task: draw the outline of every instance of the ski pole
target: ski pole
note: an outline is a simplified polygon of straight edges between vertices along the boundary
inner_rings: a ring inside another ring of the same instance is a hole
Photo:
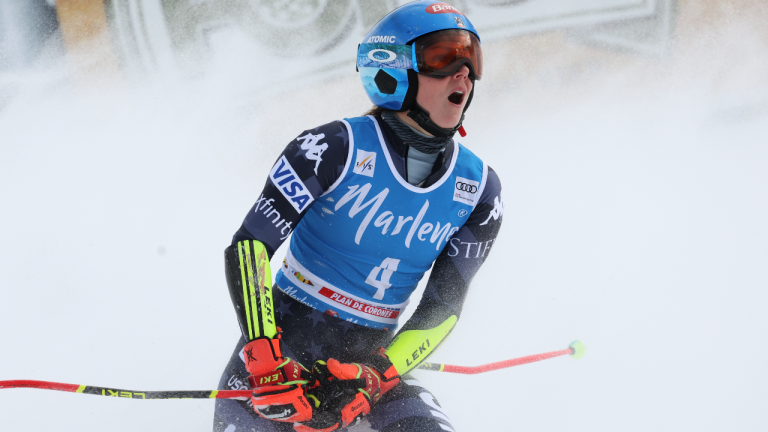
[[[583,358],[586,346],[581,342],[577,340],[570,344],[567,349],[526,356],[472,367],[462,366],[457,366],[448,364],[432,363],[425,362],[418,366],[418,369],[445,372],[465,374],[477,374],[539,361],[568,354],[575,359]]]
[[[211,390],[189,391],[143,391],[127,390],[83,385],[31,380],[10,380],[8,381],[0,381],[0,389],[11,388],[32,388],[48,390],[54,390],[77,393],[136,399],[234,399],[248,400],[251,396],[251,390]]]
[[[135,399],[233,399],[248,400],[251,396],[251,390],[210,390],[188,391],[143,391],[116,389],[112,388],[31,380],[9,380],[0,382],[0,389],[15,388],[31,388],[62,391],[76,393]],[[469,374],[481,373],[543,360],[568,354],[575,359],[579,359],[584,356],[585,348],[584,344],[578,340],[571,343],[567,349],[532,355],[478,366],[472,367],[433,363],[423,363],[417,368],[425,370]]]

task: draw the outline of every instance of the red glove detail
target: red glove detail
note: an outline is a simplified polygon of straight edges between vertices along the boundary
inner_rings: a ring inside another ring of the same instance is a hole
[[[361,364],[343,364],[334,359],[329,359],[327,363],[328,370],[332,375],[340,380],[346,380],[365,379],[365,387],[358,390],[365,393],[370,403],[365,403],[370,407],[380,399],[382,395],[396,386],[401,379],[392,365],[385,372],[380,372],[372,366]],[[364,394],[358,392],[358,396]],[[369,409],[364,413],[368,414]]]
[[[312,418],[312,409],[305,393],[305,387],[314,380],[312,374],[298,362],[282,356],[280,334],[276,338],[272,339],[265,337],[258,338],[245,345],[244,352],[246,369],[251,375],[249,379],[253,392],[252,397],[253,408],[260,416],[274,421],[289,422],[307,421]]]
[[[400,381],[400,377],[396,370],[381,349],[370,361],[374,365],[354,363],[341,363],[334,359],[330,359],[326,362],[319,361],[314,364],[313,371],[318,378],[319,385],[314,388],[322,388],[322,403],[319,410],[315,410],[315,414],[311,421],[307,421],[301,424],[294,424],[295,430],[301,432],[328,432],[344,428],[352,424],[359,418],[369,413],[373,405],[388,391],[395,387]]]

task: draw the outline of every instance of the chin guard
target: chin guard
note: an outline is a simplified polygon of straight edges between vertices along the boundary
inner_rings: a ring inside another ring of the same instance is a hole
[[[407,115],[415,121],[419,126],[432,135],[438,137],[445,137],[453,135],[458,131],[461,126],[464,119],[464,115],[463,112],[459,123],[453,128],[443,128],[434,123],[429,116],[429,113],[416,103],[414,102]]]
[[[405,104],[401,110],[409,109],[408,116],[413,119],[416,123],[426,131],[436,137],[441,137],[452,136],[458,131],[462,137],[467,136],[462,125],[465,117],[465,113],[472,101],[474,92],[474,79],[473,85],[463,110],[462,115],[457,125],[452,128],[443,128],[439,126],[432,121],[428,112],[422,107],[415,102],[415,94],[411,103]],[[411,85],[417,89],[419,85]],[[414,78],[413,82],[419,83]]]

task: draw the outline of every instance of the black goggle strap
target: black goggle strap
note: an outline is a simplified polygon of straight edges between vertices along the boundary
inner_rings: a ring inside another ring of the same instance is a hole
[[[413,69],[414,59],[412,45],[398,45],[373,43],[371,44],[360,44],[358,48],[357,63],[357,68],[368,67],[398,69]]]

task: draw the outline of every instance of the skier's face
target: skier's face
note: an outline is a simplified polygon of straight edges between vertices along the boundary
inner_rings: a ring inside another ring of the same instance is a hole
[[[469,68],[464,64],[457,72],[450,76],[441,78],[430,77],[419,74],[418,79],[419,86],[416,98],[416,102],[429,113],[430,117],[434,123],[443,128],[452,128],[457,125],[461,117],[473,84],[469,77]]]

